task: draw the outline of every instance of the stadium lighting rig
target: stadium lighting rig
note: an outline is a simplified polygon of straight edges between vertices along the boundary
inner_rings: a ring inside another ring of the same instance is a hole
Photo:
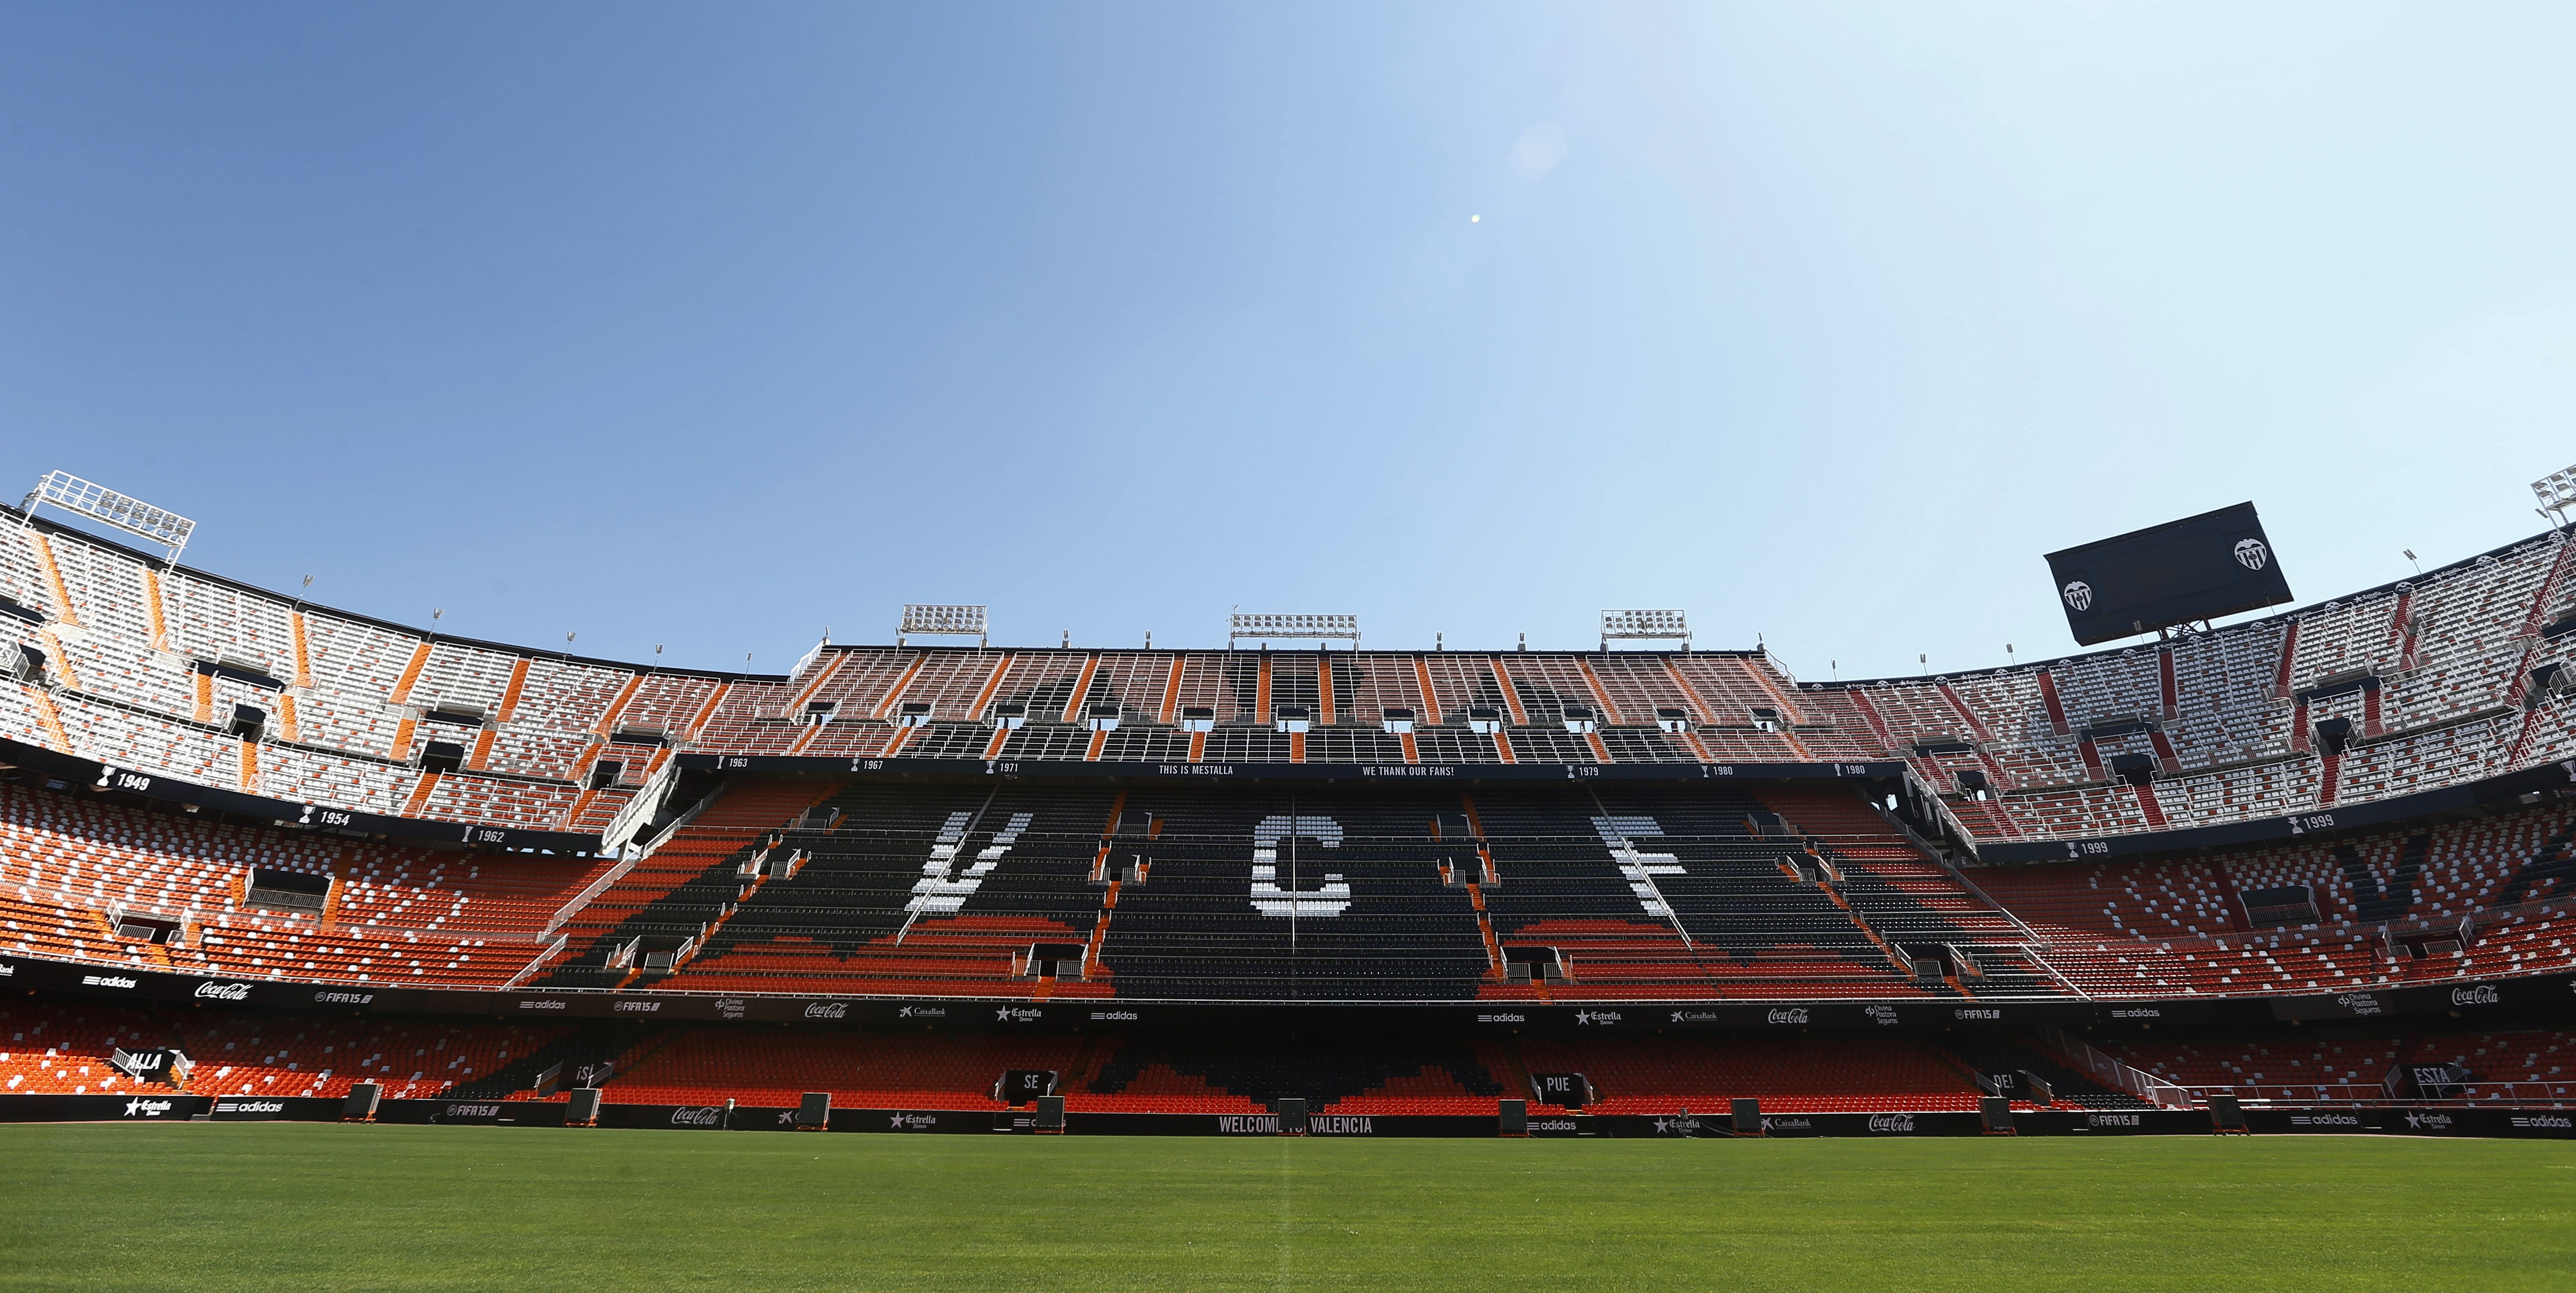
[[[2565,510],[2576,503],[2576,465],[2552,473],[2532,483],[2532,489],[2538,502],[2538,508],[2544,515],[2555,514],[2559,523],[2563,525],[2566,521]]]
[[[74,513],[135,535],[166,548],[169,562],[174,567],[190,538],[196,522],[62,471],[53,471],[42,478],[22,503],[22,511],[30,524],[38,507],[49,503],[64,511]]]
[[[1691,636],[1684,611],[1680,609],[1603,609],[1600,614],[1601,649],[1606,652],[1611,640],[1680,640],[1686,652],[1689,648]]]
[[[908,636],[976,636],[979,648],[988,644],[987,606],[983,605],[905,604],[897,634],[897,647],[904,646]]]
[[[1240,639],[1348,640],[1356,651],[1361,637],[1356,615],[1347,614],[1280,614],[1235,612],[1230,615],[1229,646]]]

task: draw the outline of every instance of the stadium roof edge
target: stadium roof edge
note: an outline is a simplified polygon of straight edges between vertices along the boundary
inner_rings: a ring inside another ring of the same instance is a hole
[[[303,607],[381,629],[513,655],[561,660],[573,663],[667,675],[709,678],[732,682],[791,682],[791,675],[744,672],[639,663],[512,644],[419,628],[379,617],[330,606],[307,597],[294,596],[182,563],[175,568],[205,582]],[[0,501],[0,521],[29,522],[48,533],[69,534],[153,565],[169,567],[167,558],[144,553],[121,542],[41,516],[31,517],[20,507]]]
[[[439,632],[332,606],[181,564],[176,569],[213,584],[301,606],[387,630],[508,654],[650,673],[714,679],[731,682],[791,683],[797,675],[668,666],[589,656]],[[2402,584],[2418,585],[2575,529],[2554,527],[2436,567],[2422,573],[2211,630],[2211,635],[2243,631],[2312,615],[2330,604],[2391,594]],[[2117,655],[2148,644],[2136,642],[2020,664],[1991,665],[1919,674],[1828,681],[1796,680],[1799,691],[1836,690],[2044,670],[2077,661]],[[0,521],[17,520],[51,533],[69,534],[150,564],[170,565],[166,558],[151,555],[112,539],[41,516],[32,517],[18,505],[0,502]],[[905,646],[904,650],[1013,653],[1142,651],[1146,648],[972,646]],[[1779,658],[1765,648],[1697,648],[1688,653],[1699,655]],[[823,651],[894,650],[893,644],[825,643]],[[1226,654],[1231,648],[1154,647],[1154,654]],[[1529,651],[1529,654],[1598,655],[1598,648]],[[1462,647],[1451,654],[1517,654],[1507,647],[1483,651]],[[1367,654],[1436,654],[1431,650],[1395,649]],[[1639,655],[1683,654],[1677,651],[1635,651]]]

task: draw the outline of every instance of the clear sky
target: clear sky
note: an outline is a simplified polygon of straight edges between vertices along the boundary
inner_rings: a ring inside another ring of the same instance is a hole
[[[2537,532],[2526,482],[2576,460],[2575,6],[2321,4],[1049,5],[100,5],[0,3],[0,492],[63,468],[199,519],[190,563],[358,611],[487,638],[707,667],[781,668],[815,639],[887,641],[902,601],[986,601],[1005,643],[1217,646],[1228,609],[1356,612],[1372,646],[1582,646],[1602,606],[1685,606],[1705,647],[1769,643],[1804,678],[1975,668],[2072,651],[2040,553],[2251,498],[2302,600],[2327,598]]]

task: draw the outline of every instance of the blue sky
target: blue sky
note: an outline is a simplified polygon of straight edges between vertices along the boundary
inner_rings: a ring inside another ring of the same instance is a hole
[[[781,668],[817,636],[884,641],[902,601],[986,601],[1009,643],[1219,645],[1228,609],[1357,612],[1373,646],[1581,646],[1602,606],[1686,606],[1705,646],[1771,645],[1805,678],[1971,668],[2072,651],[2040,553],[2249,498],[2260,506],[2296,592],[2316,600],[2536,532],[2526,482],[2576,460],[2576,261],[2567,6],[2175,5],[1298,5],[0,6],[0,490],[60,467],[199,518],[191,563],[355,610],[477,636],[708,667]]]

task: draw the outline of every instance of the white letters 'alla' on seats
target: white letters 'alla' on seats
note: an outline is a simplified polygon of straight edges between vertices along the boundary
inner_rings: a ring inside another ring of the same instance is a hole
[[[1653,875],[1686,873],[1674,854],[1640,852],[1631,841],[1637,838],[1658,838],[1664,835],[1655,819],[1642,816],[1596,816],[1591,821],[1647,914],[1668,919],[1673,915],[1649,877]]]
[[[1274,917],[1337,917],[1351,905],[1351,888],[1338,873],[1326,873],[1322,887],[1314,890],[1287,890],[1278,883],[1278,843],[1293,838],[1309,839],[1326,848],[1338,848],[1343,838],[1343,828],[1331,817],[1273,815],[1262,820],[1253,833],[1251,903],[1262,915]]]
[[[961,811],[949,815],[923,867],[924,877],[916,882],[906,910],[923,914],[944,915],[957,913],[968,896],[973,895],[1034,819],[1031,813],[1013,813],[1006,827],[993,835],[990,842],[962,872],[951,877],[956,855],[966,836],[972,814]]]

